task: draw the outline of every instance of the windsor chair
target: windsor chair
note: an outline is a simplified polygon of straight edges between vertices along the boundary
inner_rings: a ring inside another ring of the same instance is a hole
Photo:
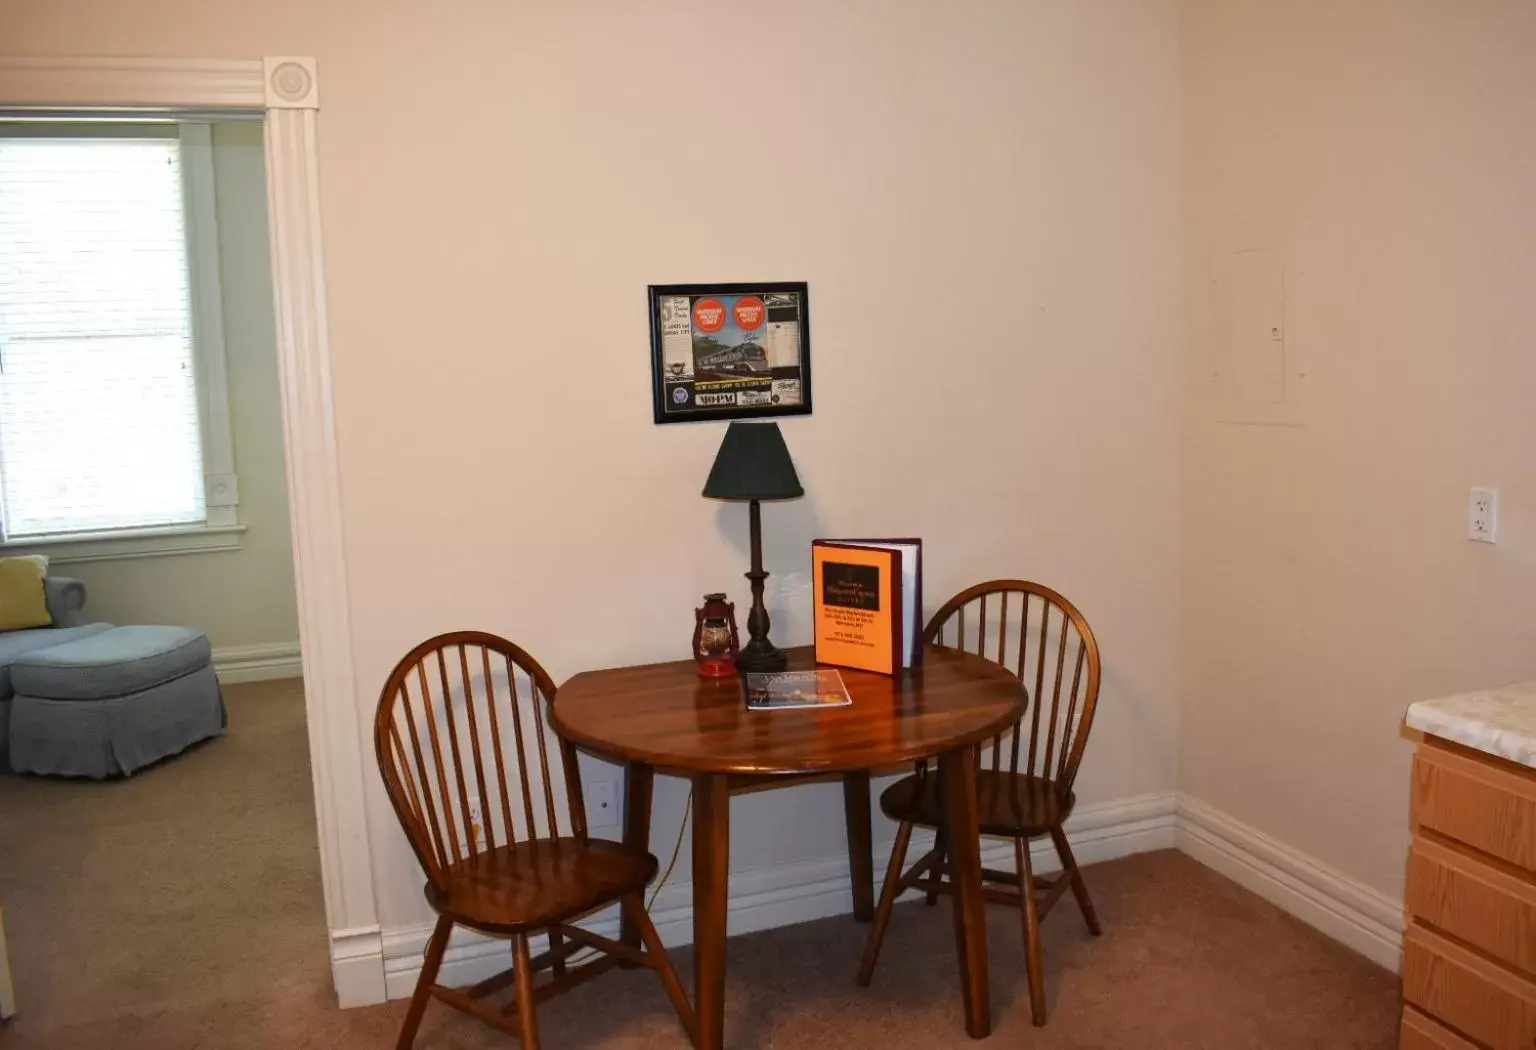
[[[543,707],[556,699],[554,683],[535,659],[510,641],[483,632],[453,632],[423,641],[396,664],[381,693],[375,717],[375,749],[390,802],[426,875],[425,896],[438,917],[398,1040],[399,1050],[411,1047],[430,996],[521,1039],[527,1050],[538,1050],[535,1004],[584,983],[623,962],[655,969],[691,1041],[696,1037],[695,1016],[645,909],[643,891],[658,869],[649,851],[588,836],[575,745],[559,740],[553,757]],[[514,966],[469,988],[455,989],[435,983],[454,925],[511,938]],[[639,935],[644,951],[571,924],[578,918],[615,901]],[[550,758],[563,769],[564,802],[559,802]],[[547,935],[547,949],[534,957],[528,941],[539,932]],[[596,949],[601,955],[578,966],[571,957],[581,949]],[[488,999],[510,987],[514,997],[498,1009]],[[536,986],[534,976],[547,969],[552,979]]]
[[[995,580],[969,587],[948,601],[930,620],[923,635],[927,644],[948,646],[993,660],[1021,680],[1030,699],[1018,722],[994,736],[978,756],[976,784],[980,833],[1014,839],[1015,872],[982,868],[987,901],[1014,904],[1021,909],[1032,1017],[1037,1027],[1047,1022],[1039,924],[1068,888],[1073,892],[1091,935],[1102,931],[1062,825],[1076,802],[1072,789],[1092,725],[1100,686],[1100,655],[1093,632],[1077,608],[1055,590],[1023,580]],[[941,779],[920,761],[915,772],[887,788],[879,799],[883,813],[900,824],[857,977],[858,985],[869,985],[896,898],[909,889],[925,890],[927,904],[954,892]],[[1063,869],[1054,879],[1034,875],[1028,842],[1048,835],[1057,851]],[[903,871],[914,825],[935,828],[935,846]]]

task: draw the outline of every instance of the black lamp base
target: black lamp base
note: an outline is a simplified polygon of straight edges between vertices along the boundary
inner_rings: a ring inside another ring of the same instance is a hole
[[[751,641],[736,656],[735,663],[739,671],[753,673],[770,673],[784,670],[787,665],[787,655],[764,638]]]
[[[763,605],[763,581],[769,577],[763,570],[763,525],[762,512],[757,500],[753,500],[747,514],[752,532],[752,571],[746,574],[748,582],[752,584],[752,608],[747,614],[747,632],[751,637],[736,655],[736,670],[757,673],[781,671],[789,664],[789,658],[768,639],[768,611]]]

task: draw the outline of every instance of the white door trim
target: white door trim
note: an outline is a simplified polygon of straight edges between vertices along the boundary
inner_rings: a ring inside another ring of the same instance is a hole
[[[118,108],[263,114],[265,122],[268,199],[285,447],[308,726],[327,920],[333,941],[344,942],[347,965],[332,964],[342,1006],[384,999],[383,964],[363,962],[382,957],[365,810],[364,723],[355,681],[324,286],[317,146],[318,80],[313,58],[285,57],[245,60],[0,56],[0,107]]]
[[[16,1004],[11,971],[8,958],[3,922],[3,914],[0,914],[0,1022],[16,1014]]]

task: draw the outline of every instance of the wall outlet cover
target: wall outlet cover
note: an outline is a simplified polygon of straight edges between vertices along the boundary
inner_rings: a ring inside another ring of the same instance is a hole
[[[613,781],[599,781],[590,784],[586,790],[587,816],[589,825],[596,828],[617,826],[621,821],[621,815],[618,803],[618,784]]]
[[[1497,539],[1498,511],[1498,490],[1490,487],[1472,487],[1469,492],[1468,525],[1468,539],[1480,542],[1495,543]]]

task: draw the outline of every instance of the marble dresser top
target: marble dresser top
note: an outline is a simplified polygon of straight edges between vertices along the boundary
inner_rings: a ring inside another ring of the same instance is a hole
[[[1454,696],[1417,702],[1409,706],[1405,720],[1409,727],[1536,769],[1536,679]]]

